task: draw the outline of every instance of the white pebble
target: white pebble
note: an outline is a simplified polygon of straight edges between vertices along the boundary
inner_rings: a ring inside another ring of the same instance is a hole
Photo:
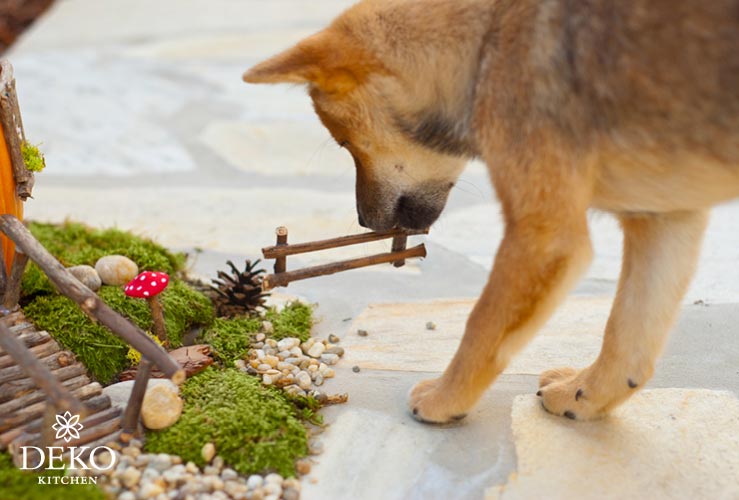
[[[258,475],[252,475],[248,478],[247,483],[247,487],[250,489],[255,489],[262,486],[263,482],[264,481],[262,476]]]
[[[206,443],[201,450],[201,455],[203,459],[206,463],[210,463],[215,455],[216,451],[215,447],[213,443]]]
[[[304,371],[300,371],[295,378],[298,385],[301,389],[305,390],[309,390],[311,386],[311,376]]]
[[[280,351],[289,350],[294,347],[299,346],[300,342],[298,338],[289,337],[281,340],[277,343],[277,346]]]
[[[324,363],[328,365],[333,365],[339,362],[339,356],[336,354],[323,354],[320,358],[320,360]]]
[[[314,358],[318,358],[319,357],[324,353],[325,349],[325,345],[322,343],[315,342],[309,349],[307,353],[310,356]]]

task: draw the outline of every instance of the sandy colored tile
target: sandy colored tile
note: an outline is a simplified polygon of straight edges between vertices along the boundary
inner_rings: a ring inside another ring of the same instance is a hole
[[[474,298],[426,302],[371,305],[355,319],[344,341],[347,348],[347,359],[361,367],[384,370],[401,370],[435,372],[443,371],[456,349],[461,339],[469,313],[475,302]],[[507,369],[505,373],[537,374],[546,369],[561,366],[583,366],[594,360],[599,350],[603,331],[611,303],[611,297],[570,297],[527,347],[518,355]],[[360,329],[368,331],[368,337],[360,337],[355,332]],[[428,321],[436,323],[436,330],[425,329]]]
[[[512,425],[518,460],[518,468],[506,485],[489,488],[486,498],[490,500],[507,500],[541,498],[554,499],[717,499],[739,499],[739,400],[730,392],[684,389],[660,389],[641,392],[621,407],[610,418],[594,422],[574,422],[546,413],[535,396],[520,396],[516,398],[512,412]]]

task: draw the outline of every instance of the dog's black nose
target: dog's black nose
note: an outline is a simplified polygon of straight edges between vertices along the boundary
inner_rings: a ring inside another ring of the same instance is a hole
[[[361,227],[368,228],[361,214],[361,213],[358,212],[358,222]]]

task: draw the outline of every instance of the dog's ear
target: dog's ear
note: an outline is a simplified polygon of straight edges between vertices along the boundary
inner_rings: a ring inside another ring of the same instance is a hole
[[[295,46],[249,69],[243,76],[244,81],[250,83],[305,83],[314,85],[326,93],[345,93],[356,87],[364,76],[365,69],[359,65],[360,58],[356,57],[356,49],[351,42],[327,29],[304,40]]]

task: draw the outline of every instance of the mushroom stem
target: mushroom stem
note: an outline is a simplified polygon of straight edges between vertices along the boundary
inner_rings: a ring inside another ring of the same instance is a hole
[[[149,305],[151,311],[153,323],[153,328],[154,332],[164,347],[169,347],[169,342],[167,336],[162,306],[157,296],[153,297],[147,297],[146,299]]]

